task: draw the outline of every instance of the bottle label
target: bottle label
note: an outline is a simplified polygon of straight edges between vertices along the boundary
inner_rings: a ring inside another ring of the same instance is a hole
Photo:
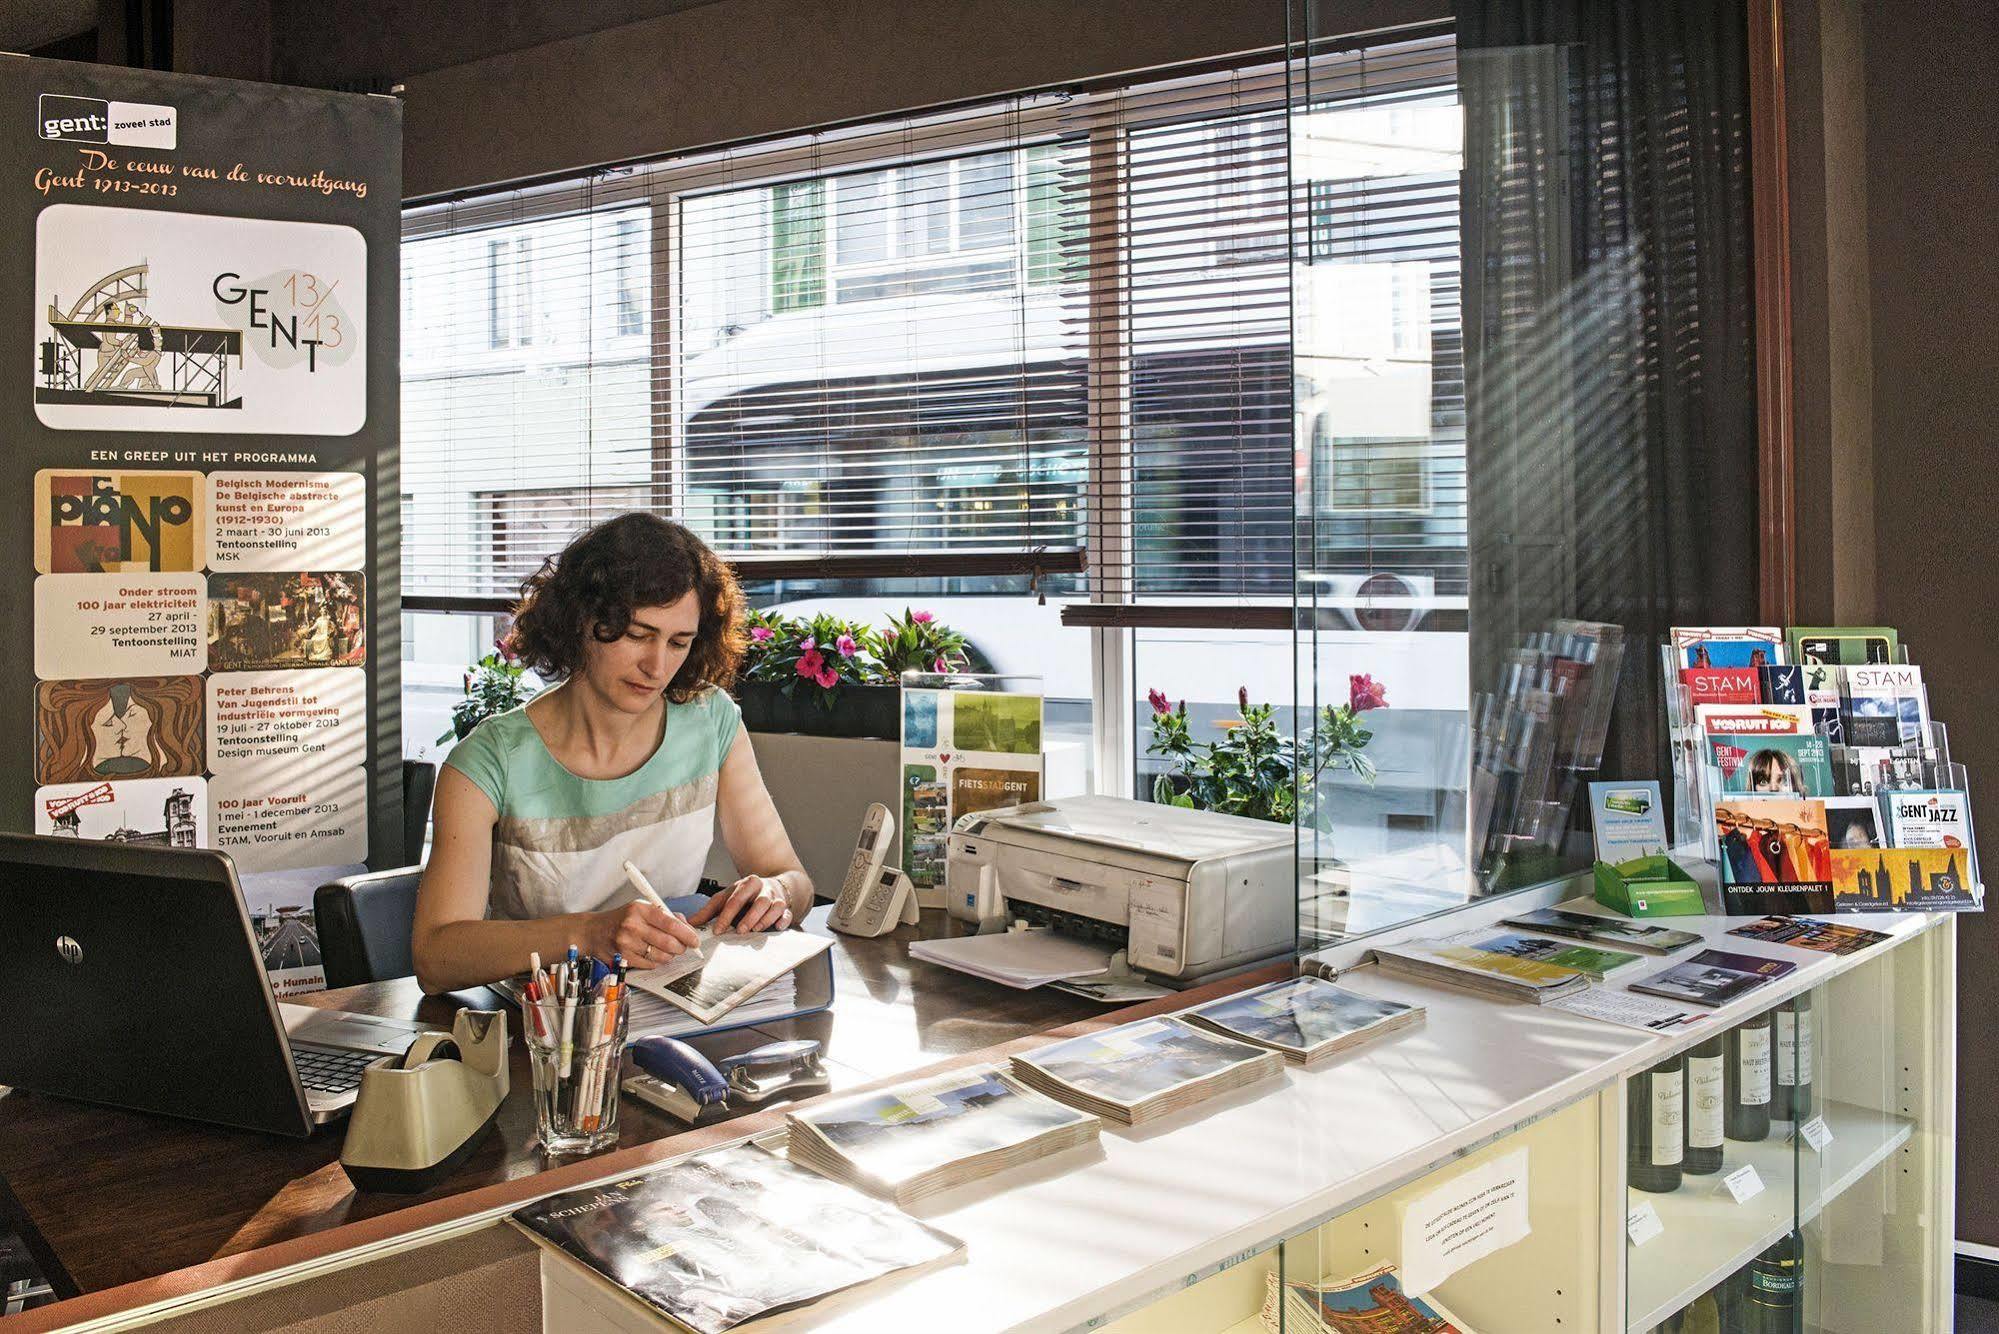
[[[1689,1057],[1687,1074],[1688,1124],[1687,1141],[1690,1147],[1705,1149],[1720,1147],[1723,1141],[1724,1127],[1724,1062],[1721,1056]]]
[[[1745,1105],[1765,1105],[1771,1101],[1771,1031],[1762,1027],[1746,1027],[1738,1031],[1739,1052],[1738,1085],[1740,1102]]]
[[[1775,1078],[1779,1087],[1809,1086],[1812,1081],[1812,1019],[1809,1011],[1795,1013],[1784,1011],[1776,1014],[1776,1059]]]
[[[1651,1076],[1651,1139],[1650,1160],[1653,1166],[1677,1166],[1683,1161],[1684,1117],[1684,1078],[1680,1071],[1669,1074],[1655,1074]]]
[[[1749,1274],[1751,1287],[1756,1293],[1777,1296],[1794,1296],[1800,1287],[1796,1268],[1787,1266],[1783,1271],[1774,1272],[1754,1267]]]

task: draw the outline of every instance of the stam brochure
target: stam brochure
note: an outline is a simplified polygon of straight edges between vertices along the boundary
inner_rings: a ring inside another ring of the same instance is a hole
[[[511,1220],[534,1240],[573,1259],[623,1294],[697,1334],[720,1334],[754,1319],[760,1331],[793,1322],[783,1317],[833,1294],[895,1274],[936,1266],[963,1253],[963,1243],[863,1194],[744,1143],[684,1158],[632,1178],[554,1195],[514,1211]]]

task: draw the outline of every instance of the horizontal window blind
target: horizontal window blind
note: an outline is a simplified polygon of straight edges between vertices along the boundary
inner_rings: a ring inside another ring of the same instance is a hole
[[[1088,570],[1089,596],[1104,602],[1290,600],[1294,557],[1330,577],[1429,576],[1428,591],[1464,586],[1462,383],[1458,367],[1455,169],[1432,143],[1456,112],[1449,38],[1318,57],[1309,116],[1286,107],[1304,84],[1282,64],[1108,89],[1046,95],[683,158],[412,209],[405,215],[403,373],[406,597],[419,606],[497,600],[587,524],[639,507],[682,518],[745,571],[824,577]],[[1315,295],[1310,343],[1293,343],[1298,281]],[[1313,360],[1294,382],[1294,351]]]

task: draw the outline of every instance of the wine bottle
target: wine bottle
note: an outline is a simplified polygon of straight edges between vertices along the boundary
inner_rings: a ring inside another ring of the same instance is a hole
[[[1628,1084],[1628,1173],[1630,1186],[1650,1192],[1667,1193],[1679,1188],[1685,1145],[1685,1055],[1680,1053],[1631,1079]]]
[[[1733,1327],[1743,1334],[1792,1334],[1796,1330],[1803,1274],[1803,1255],[1798,1235],[1794,1231],[1763,1252],[1741,1272],[1737,1290]]]
[[[1724,1035],[1716,1034],[1689,1050],[1687,1055],[1686,1152],[1682,1172],[1695,1175],[1711,1175],[1722,1168],[1726,1091]]]
[[[1726,1035],[1724,1129],[1727,1138],[1743,1142],[1761,1142],[1769,1137],[1773,1090],[1771,1080],[1773,1021],[1769,1012],[1743,1022]]]
[[[1810,994],[1805,992],[1776,1011],[1773,1075],[1776,1090],[1771,1110],[1774,1119],[1796,1123],[1811,1119],[1815,1056],[1814,1019]]]
[[[1687,1306],[1681,1316],[1680,1330],[1685,1334],[1721,1334],[1723,1327],[1719,1288],[1702,1294]]]

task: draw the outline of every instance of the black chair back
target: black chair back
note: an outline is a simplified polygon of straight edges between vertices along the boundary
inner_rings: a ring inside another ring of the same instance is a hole
[[[393,870],[345,877],[319,887],[314,896],[316,926],[328,989],[413,975],[411,939],[417,893],[423,867],[413,865]]]

